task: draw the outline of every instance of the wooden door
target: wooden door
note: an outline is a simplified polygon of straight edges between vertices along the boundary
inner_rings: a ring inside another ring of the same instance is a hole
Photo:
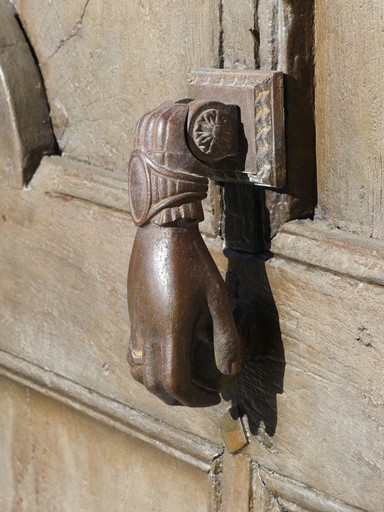
[[[1,0],[1,35],[2,103],[2,151],[0,175],[0,375],[0,509],[6,511],[134,511],[379,512],[383,509],[383,342],[384,336],[383,153],[382,35],[384,12],[381,0],[371,0],[366,7],[357,1],[260,0],[246,3],[232,0],[134,1],[53,2],[49,0],[14,1],[20,25],[9,23],[10,2]],[[240,308],[255,319],[246,372],[218,407],[193,409],[166,406],[131,378],[126,360],[129,323],[126,302],[126,273],[135,230],[129,213],[126,173],[136,119],[166,99],[186,97],[188,70],[198,67],[279,69],[285,72],[288,184],[282,192],[234,185],[212,185],[201,228],[208,246]],[[34,138],[33,120],[4,93],[16,89],[5,75],[21,44],[28,46],[40,89],[44,84],[55,141],[44,131]],[[32,147],[50,154],[24,168]],[[233,454],[227,432],[243,436],[242,447]],[[25,43],[8,37],[18,26]],[[14,123],[13,119],[28,119],[28,124]]]

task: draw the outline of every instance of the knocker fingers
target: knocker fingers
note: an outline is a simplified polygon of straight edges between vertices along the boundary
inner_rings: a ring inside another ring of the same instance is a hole
[[[164,376],[162,373],[162,366],[161,362],[163,359],[163,344],[161,340],[152,339],[147,341],[144,345],[143,350],[143,382],[148,391],[155,395],[168,405],[183,405],[166,387],[164,383]]]
[[[192,356],[191,358],[193,338],[193,329],[180,328],[169,337],[165,342],[162,361],[163,365],[163,384],[166,391],[187,406],[196,407],[203,407],[215,405],[220,402],[220,395],[212,389],[207,389],[196,384],[193,379],[192,366]]]
[[[209,283],[207,296],[209,309],[212,317],[215,360],[218,368],[222,374],[230,376],[235,376],[241,372],[244,363],[245,355],[245,349],[243,341],[239,336],[234,320],[229,299],[226,290],[225,285],[220,276],[218,276],[218,280],[214,279]]]
[[[145,385],[148,390],[160,398],[161,400],[170,405],[183,405],[166,391],[162,383],[162,377],[158,370],[158,361],[162,359],[161,348],[158,342],[148,340],[144,343],[138,340],[136,335],[132,333],[130,337],[127,358],[130,368],[131,374],[135,380]]]
[[[138,344],[135,335],[131,334],[129,341],[128,347],[127,360],[130,366],[131,373],[135,380],[143,384],[143,371],[142,350],[142,346]]]
[[[219,371],[225,376],[232,377],[240,373],[245,361],[245,346],[244,341],[239,335],[234,319],[230,302],[225,284],[207,248],[202,240],[194,243],[199,257],[199,266],[205,270],[204,274],[206,278],[201,285],[205,291],[208,309],[212,318],[213,328],[213,340],[216,365]],[[225,377],[220,381],[226,383]]]

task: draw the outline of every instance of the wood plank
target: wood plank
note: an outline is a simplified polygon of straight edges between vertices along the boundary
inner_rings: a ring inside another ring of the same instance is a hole
[[[300,483],[281,476],[271,471],[260,468],[258,472],[266,488],[277,500],[279,505],[276,510],[281,510],[281,506],[288,512],[363,512],[361,508],[353,507],[339,500],[332,499],[327,495],[305,486]]]
[[[127,435],[119,430],[112,428],[43,395],[2,379],[0,383],[0,405],[9,411],[0,422],[0,435],[9,437],[10,444],[1,443],[0,449],[2,466],[2,477],[0,481],[0,503],[2,512],[68,511],[88,510],[92,512],[154,510],[161,512],[172,510],[182,510],[188,512],[207,511],[209,482],[206,472],[195,468]],[[5,452],[12,448],[11,457]],[[7,422],[3,429],[3,419]],[[190,500],[191,493],[195,499]]]
[[[22,512],[39,512],[38,508],[35,483],[36,475],[34,464],[34,445],[33,432],[31,426],[30,395],[29,390],[18,386],[1,376],[0,381],[0,436],[1,440],[0,447],[1,472],[0,485],[0,509],[4,512],[10,512],[16,510]]]
[[[279,256],[266,262],[248,255],[229,252],[230,280],[240,302],[257,301],[256,315],[279,315],[280,342],[271,329],[267,337],[271,345],[263,356],[259,356],[260,338],[252,341],[259,364],[270,369],[264,384],[255,373],[245,372],[240,397],[247,411],[251,443],[241,453],[293,480],[369,512],[377,512],[383,499],[381,483],[384,458],[380,441],[384,426],[382,396],[382,362],[384,358],[383,287],[360,279],[357,274],[364,266],[379,273],[379,247],[372,251],[371,241],[365,248],[362,240],[307,223],[288,225],[276,241]],[[46,158],[37,172],[28,191],[2,189],[0,263],[3,268],[0,310],[1,327],[0,344],[3,351],[46,369],[110,400],[144,412],[175,428],[205,439],[215,447],[221,443],[214,411],[170,408],[151,396],[130,377],[125,357],[129,323],[126,308],[126,268],[134,230],[128,213],[64,194],[51,193],[67,179],[58,180],[58,168],[54,158]],[[355,262],[350,275],[336,270],[346,256]],[[270,429],[271,409],[266,408],[267,400],[275,400],[276,418],[275,433]],[[269,348],[277,357],[285,357],[285,372],[281,373],[281,364],[269,364]],[[318,252],[325,252],[330,240],[336,248],[319,259]],[[356,251],[356,242],[364,246]],[[71,177],[68,187],[75,187]]]
[[[384,64],[383,39],[384,21],[384,5],[382,0],[368,0],[363,4],[356,0],[349,0],[342,3],[326,0],[316,1],[316,119],[319,201],[318,216],[329,219],[333,225],[368,237],[384,239],[384,168],[383,164],[384,142],[382,135],[384,128],[384,94],[382,84],[382,71]]]
[[[226,452],[223,457],[223,512],[231,512],[235,510],[238,512],[248,512],[251,500],[251,463],[249,459],[240,455],[233,455]]]
[[[207,472],[211,469],[212,461],[222,453],[223,448],[201,438],[180,430],[138,410],[76,383],[66,378],[6,352],[0,349],[0,375],[47,396],[68,406],[110,427],[117,429],[154,447],[197,468]]]
[[[323,271],[280,257],[268,261],[265,266],[266,284],[259,284],[259,299],[255,298],[261,311],[270,306],[268,294],[265,290],[270,286],[278,316],[275,336],[270,337],[264,358],[257,355],[245,374],[237,398],[246,410],[253,434],[250,443],[242,452],[273,470],[358,508],[372,512],[379,511],[384,499],[382,480],[384,468],[384,453],[382,441],[384,430],[384,406],[382,397],[384,347],[384,325],[383,316],[384,288],[351,278]],[[258,263],[241,261],[236,268],[243,266],[243,273],[249,276],[248,287],[254,289],[258,284],[251,279],[252,267]],[[252,343],[260,347],[260,340],[255,339]],[[236,264],[230,260],[230,270]]]
[[[272,242],[272,250],[274,254],[290,259],[360,280],[365,282],[384,286],[384,242],[363,237],[336,229],[328,222],[315,222],[309,221],[293,221],[286,224]]]
[[[258,52],[258,45],[250,30],[255,28],[255,21],[257,24],[257,1],[253,0],[246,2],[238,2],[231,0],[222,0],[222,39],[221,54],[222,64],[224,68],[243,69],[255,69]]]

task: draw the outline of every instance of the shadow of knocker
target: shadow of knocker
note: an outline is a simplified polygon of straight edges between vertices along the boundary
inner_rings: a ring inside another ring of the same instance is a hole
[[[241,415],[247,415],[250,431],[254,436],[264,431],[271,438],[275,433],[278,419],[277,402],[277,395],[283,393],[283,385],[285,369],[285,355],[280,330],[278,314],[268,280],[265,265],[265,256],[258,257],[233,251],[227,249],[226,254],[229,262],[226,282],[233,304],[235,321],[240,331],[247,342],[248,347],[245,367],[236,382],[223,393],[223,398],[231,401]]]

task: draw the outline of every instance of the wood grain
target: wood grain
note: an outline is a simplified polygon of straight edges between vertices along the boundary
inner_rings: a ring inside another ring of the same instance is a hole
[[[57,2],[46,0],[32,0],[27,2],[15,0],[21,19],[40,63],[51,111],[52,123],[59,146],[63,154],[102,168],[125,172],[132,146],[135,124],[140,117],[166,100],[186,97],[187,74],[191,68],[202,66],[213,67],[218,66],[219,0],[149,1],[131,2],[92,0]]]
[[[98,422],[54,400],[5,379],[0,379],[0,408],[8,411],[8,415],[1,415],[0,424],[1,437],[7,439],[8,443],[1,443],[0,452],[2,475],[0,482],[0,504],[2,512],[33,512],[74,510],[91,510],[95,512],[152,510],[163,512],[171,510],[206,511],[208,498],[208,480],[206,472],[199,470],[115,429]]]
[[[232,252],[229,256],[229,270],[240,301],[256,300],[257,306],[253,314],[272,316],[277,314],[281,340],[275,355],[286,360],[282,383],[279,366],[273,366],[262,384],[256,374],[250,372],[240,400],[254,406],[248,412],[250,444],[242,454],[279,473],[344,502],[371,512],[379,511],[382,501],[381,472],[384,466],[381,439],[384,422],[381,394],[384,328],[382,319],[383,289],[379,282],[381,245],[331,229],[325,225],[307,221],[289,224],[276,239],[275,245],[278,256],[266,262],[251,256]],[[0,264],[2,268],[0,315],[1,327],[0,344],[3,351],[30,362],[102,396],[111,403],[119,402],[162,421],[174,428],[202,438],[216,447],[222,443],[214,411],[170,408],[153,398],[131,379],[125,360],[129,321],[126,309],[125,279],[134,230],[128,213],[118,208],[124,201],[118,177],[114,185],[108,176],[90,171],[93,180],[87,185],[87,168],[61,158],[45,158],[27,191],[2,188]],[[265,407],[264,393],[275,399],[277,421],[274,435],[268,428],[269,413]],[[208,243],[223,272],[227,264],[219,246]],[[257,360],[265,368],[269,367],[268,351]],[[258,338],[254,350],[265,340]],[[255,418],[260,420],[255,431]]]
[[[137,408],[155,417],[162,417],[182,430],[193,432],[216,442],[220,432],[210,416],[192,408],[180,414],[177,408],[170,408],[141,390],[142,386],[134,382],[130,375],[126,354],[130,329],[127,309],[126,282],[129,256],[136,230],[128,213],[105,206],[106,200],[101,200],[102,206],[64,193],[57,175],[62,172],[62,183],[66,182],[67,190],[73,193],[73,177],[79,169],[65,172],[62,163],[55,167],[55,158],[43,160],[29,190],[17,191],[2,188],[0,264],[2,271],[0,314],[1,322],[0,344],[1,349],[72,380],[88,388]],[[79,186],[79,196],[85,196],[86,186]],[[113,197],[110,186],[105,186],[105,195]],[[80,181],[86,181],[81,173]]]
[[[279,324],[284,351],[285,371],[281,389],[280,373],[271,373],[260,389],[260,384],[255,383],[254,394],[259,397],[255,415],[259,420],[259,430],[245,451],[261,464],[356,507],[375,512],[380,509],[383,501],[382,473],[384,469],[384,456],[382,438],[384,427],[384,408],[382,398],[384,339],[383,305],[384,297],[383,287],[309,267],[305,264],[287,260],[281,256],[266,263],[266,271],[279,317]],[[269,420],[268,409],[263,409],[263,389],[271,401],[274,394],[277,420],[275,433],[268,435]],[[290,243],[294,247],[295,240],[291,238]],[[351,250],[350,259],[355,254]]]
[[[356,0],[350,0],[342,3],[327,0],[316,2],[316,118],[319,201],[318,217],[329,219],[334,226],[374,238],[384,239],[384,201],[383,194],[384,182],[383,161],[384,143],[382,135],[384,128],[384,94],[382,84],[382,71],[384,64],[383,39],[384,21],[384,3],[380,0],[370,0],[363,3]]]

